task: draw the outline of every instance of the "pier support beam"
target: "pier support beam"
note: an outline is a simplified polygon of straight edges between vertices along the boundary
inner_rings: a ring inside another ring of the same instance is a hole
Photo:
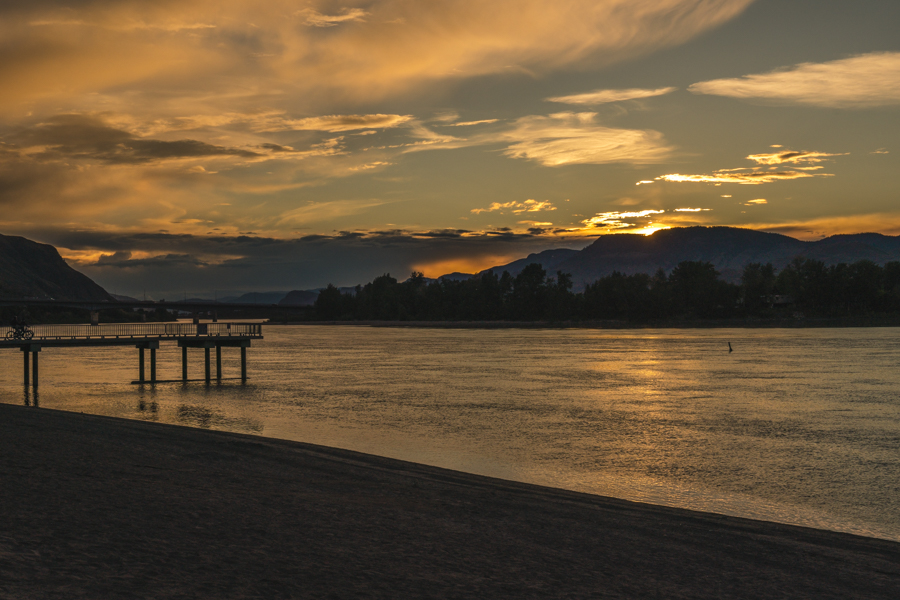
[[[139,376],[138,383],[142,384],[146,382],[145,359],[145,350],[149,348],[150,352],[151,369],[150,374],[150,383],[156,383],[156,350],[159,346],[159,341],[148,341],[135,344],[139,351]]]
[[[150,379],[151,383],[156,383],[156,348],[150,347]]]
[[[215,339],[178,339],[178,344],[182,351],[183,381],[187,382],[187,348],[203,348],[205,357],[204,365],[205,371],[205,382],[210,385],[212,381],[212,349],[215,348],[216,354],[216,372],[215,376],[217,381],[223,380],[222,369],[222,348],[240,348],[241,354],[241,381],[247,382],[247,349],[252,344],[250,339],[236,339],[223,336]]]
[[[36,389],[39,381],[39,371],[38,354],[41,350],[40,344],[27,344],[20,347],[23,354],[23,378],[25,386],[31,385]],[[28,372],[30,368],[31,373]]]
[[[142,385],[145,381],[145,363],[144,348],[139,346],[139,381]]]

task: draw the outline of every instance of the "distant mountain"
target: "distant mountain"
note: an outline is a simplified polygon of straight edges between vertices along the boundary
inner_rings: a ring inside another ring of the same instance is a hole
[[[111,294],[114,300],[121,302],[129,302],[127,303],[135,302],[139,302],[139,300],[135,298],[129,296],[117,294]]]
[[[286,294],[278,303],[281,306],[310,306],[314,304],[319,294],[319,290],[295,290]]]
[[[492,269],[497,275],[508,269],[513,276],[531,262],[539,262],[550,275],[559,270],[571,274],[577,292],[586,285],[616,271],[626,274],[643,273],[653,274],[660,268],[668,273],[682,261],[702,261],[712,263],[724,279],[734,282],[739,281],[745,265],[752,262],[771,263],[780,270],[798,256],[822,261],[829,265],[869,260],[879,264],[900,260],[900,238],[871,233],[833,236],[812,242],[801,241],[784,235],[731,227],[690,227],[661,230],[650,235],[622,234],[600,236],[594,243],[580,251],[568,250],[550,250]]]
[[[505,265],[493,267],[477,274],[480,275],[489,270],[493,270],[495,274],[500,275],[505,271],[509,272],[511,276],[516,276],[528,265],[534,263],[540,264],[549,273],[555,275],[559,265],[577,255],[582,251],[567,249],[552,249],[538,253],[534,253],[529,255],[525,258],[514,261]]]
[[[274,291],[272,292],[254,292],[242,294],[241,296],[234,296],[221,298],[218,302],[225,303],[258,304],[272,305],[277,304],[289,294],[285,291]]]
[[[16,299],[20,298],[89,301],[113,301],[112,297],[102,288],[86,276],[71,268],[62,258],[53,246],[38,243],[21,237],[0,235],[0,297],[7,299]]]

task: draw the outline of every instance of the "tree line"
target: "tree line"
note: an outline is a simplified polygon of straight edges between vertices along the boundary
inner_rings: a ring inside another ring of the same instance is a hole
[[[351,293],[343,293],[331,283],[320,293],[314,307],[317,320],[453,321],[567,321],[606,320],[649,321],[673,319],[707,319],[792,316],[833,317],[900,313],[900,262],[891,262],[881,266],[869,261],[828,266],[820,261],[798,257],[778,272],[771,264],[752,263],[745,266],[739,284],[723,281],[711,262],[684,261],[667,274],[661,269],[654,274],[624,274],[616,272],[587,285],[583,292],[573,292],[572,275],[559,271],[551,275],[537,262],[529,265],[516,275],[489,271],[467,280],[426,280],[420,272],[413,272],[410,278],[401,282],[386,273]]]

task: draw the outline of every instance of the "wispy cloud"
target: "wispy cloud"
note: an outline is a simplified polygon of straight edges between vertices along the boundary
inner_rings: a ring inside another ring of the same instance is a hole
[[[692,84],[688,89],[694,93],[813,106],[858,109],[900,104],[900,52],[877,52],[824,63],[804,63],[768,73],[749,75],[738,78],[714,80]]]
[[[824,168],[820,165],[808,166],[796,166],[800,164],[819,163],[844,154],[807,151],[794,151],[787,150],[774,153],[748,155],[747,159],[756,163],[757,167],[747,168],[742,167],[717,170],[710,174],[687,174],[673,173],[659,176],[653,180],[678,183],[712,183],[718,185],[729,183],[748,185],[758,185],[779,181],[819,177],[830,177],[834,174],[822,173],[809,173]],[[789,164],[794,166],[793,170],[778,170],[778,165]],[[636,185],[643,185],[653,183],[649,180],[641,180]]]
[[[727,183],[733,183],[745,185],[758,185],[777,181],[798,179],[819,176],[833,176],[829,174],[812,174],[800,171],[777,171],[771,172],[760,171],[756,172],[739,173],[717,172],[710,174],[700,174],[696,175],[684,174],[670,174],[659,176],[657,180],[680,183],[712,183],[716,184]]]
[[[835,154],[835,153],[812,152],[802,151],[785,151],[776,153],[750,155],[746,158],[762,165],[779,165],[787,163],[818,163],[833,157],[846,155],[846,153]]]
[[[493,202],[488,208],[480,208],[472,209],[470,212],[474,214],[480,214],[482,213],[509,210],[514,214],[519,214],[527,212],[553,211],[558,209],[549,201],[537,201],[533,199],[529,199],[522,202],[511,201],[504,203]]]
[[[754,0],[657,0],[653,2],[625,2],[618,0],[494,0],[490,3],[453,0],[392,0],[349,7],[327,0],[314,0],[298,13],[296,0],[268,0],[264,6],[244,0],[184,0],[178,3],[78,2],[60,8],[56,2],[5,3],[0,8],[5,43],[0,48],[0,77],[11,91],[0,100],[0,107],[18,106],[20,101],[95,93],[130,84],[129,90],[152,90],[180,96],[184,106],[188,97],[215,104],[239,90],[269,98],[279,95],[289,104],[329,106],[336,97],[357,100],[397,97],[429,83],[517,71],[538,73],[574,66],[611,64],[656,49],[680,44],[739,15]],[[83,30],[88,23],[93,30],[88,36]]]
[[[660,215],[666,212],[665,210],[649,210],[626,212],[620,212],[616,211],[599,213],[594,216],[582,221],[582,223],[586,228],[611,230],[616,229],[632,229],[640,227],[645,228],[651,224],[655,215]],[[635,219],[649,221],[644,223],[634,223]]]
[[[483,124],[490,124],[498,122],[498,119],[483,119],[485,120],[467,121],[465,122],[449,123],[445,124],[448,126],[463,127],[473,126]]]
[[[313,9],[306,9],[295,13],[302,18],[305,25],[316,27],[332,27],[346,22],[355,21],[364,21],[368,14],[365,10],[357,8],[346,8],[336,15],[327,15],[320,13]]]
[[[513,141],[504,152],[505,156],[533,160],[545,166],[558,166],[570,164],[606,164],[610,163],[649,164],[662,162],[671,155],[672,148],[666,144],[662,134],[656,131],[609,128],[596,124],[595,119],[596,113],[575,113],[567,112],[544,116],[530,116],[519,119],[511,130],[500,135],[501,139]]]
[[[411,115],[381,114],[370,114],[368,115],[331,115],[294,119],[287,118],[283,115],[268,115],[261,117],[246,119],[254,125],[254,130],[262,132],[285,131],[323,131],[334,132],[351,131],[365,129],[381,129],[398,127],[414,119]]]
[[[614,89],[598,90],[586,93],[546,98],[546,101],[560,103],[580,105],[593,105],[645,98],[668,94],[678,89],[674,87],[666,87],[655,89],[642,89],[638,88],[628,89]]]

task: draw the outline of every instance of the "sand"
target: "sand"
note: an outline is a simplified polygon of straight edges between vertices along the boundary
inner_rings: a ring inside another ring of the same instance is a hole
[[[877,539],[648,505],[482,477],[325,447],[249,436],[0,404],[0,599],[192,598],[757,598],[900,598],[900,544]]]

